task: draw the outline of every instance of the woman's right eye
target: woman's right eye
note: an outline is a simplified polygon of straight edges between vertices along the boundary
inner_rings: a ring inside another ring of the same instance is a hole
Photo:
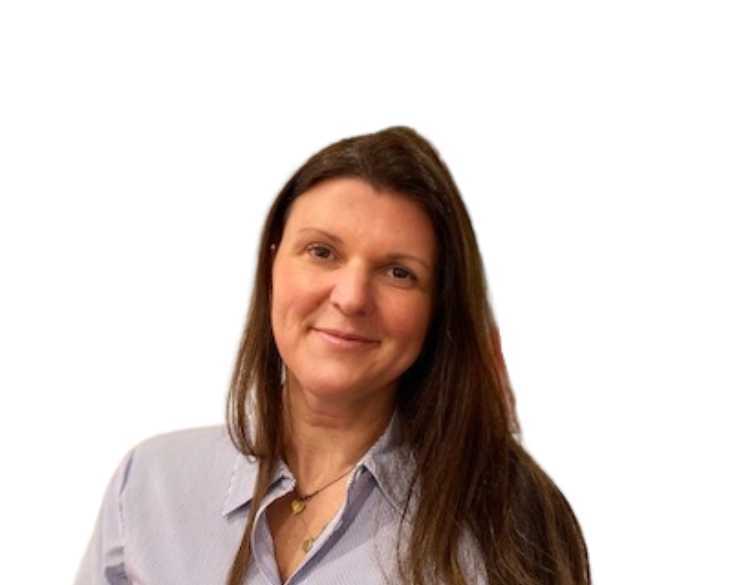
[[[317,258],[321,260],[325,260],[329,259],[329,255],[331,254],[331,250],[327,247],[322,245],[314,244],[307,247],[307,250],[311,256]]]

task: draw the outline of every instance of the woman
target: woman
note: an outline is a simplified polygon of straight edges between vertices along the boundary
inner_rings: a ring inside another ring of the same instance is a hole
[[[547,584],[588,584],[590,579],[586,547],[574,514],[562,494],[519,443],[513,398],[486,289],[482,263],[471,222],[450,173],[430,144],[410,128],[396,127],[339,141],[314,154],[285,185],[271,207],[262,232],[254,292],[228,396],[228,433],[221,427],[178,432],[145,441],[126,456],[108,488],[94,535],[78,577],[77,584],[262,583]]]

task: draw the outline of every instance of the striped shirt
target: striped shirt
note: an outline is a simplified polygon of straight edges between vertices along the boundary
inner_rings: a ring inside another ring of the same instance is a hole
[[[243,534],[256,479],[258,462],[236,451],[223,425],[175,432],[150,438],[131,450],[122,461],[107,488],[89,546],[77,574],[76,585],[224,585]],[[384,433],[366,453],[350,475],[345,503],[322,532],[286,584],[343,585],[397,583],[396,551],[398,528],[411,474],[411,458],[398,441],[398,423],[395,415]],[[272,502],[295,489],[295,479],[284,462],[280,461],[256,516],[251,544],[253,552],[245,582],[254,585],[281,585],[265,508]],[[402,546],[410,530],[410,519],[404,527]]]

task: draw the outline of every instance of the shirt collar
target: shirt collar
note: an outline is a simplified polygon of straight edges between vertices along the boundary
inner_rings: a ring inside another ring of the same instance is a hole
[[[397,412],[394,412],[389,424],[384,433],[369,450],[363,458],[361,464],[371,473],[383,495],[400,514],[410,493],[410,484],[416,468],[415,461],[408,448],[402,441],[400,421]]]
[[[258,461],[255,457],[244,455],[238,451],[235,460],[232,472],[225,496],[222,515],[226,516],[250,502],[253,496],[257,480],[258,468]],[[292,478],[290,471],[283,461],[279,460],[273,477],[269,485],[269,489],[283,478]]]
[[[383,433],[357,464],[356,469],[363,468],[370,472],[382,493],[400,514],[403,509],[409,494],[410,482],[416,466],[408,448],[401,441],[400,423],[397,412],[394,412],[386,429]],[[238,450],[229,483],[226,492],[222,515],[226,516],[251,501],[257,480],[258,461],[255,457],[243,455]],[[284,478],[293,478],[291,472],[283,461],[279,460],[269,487]]]

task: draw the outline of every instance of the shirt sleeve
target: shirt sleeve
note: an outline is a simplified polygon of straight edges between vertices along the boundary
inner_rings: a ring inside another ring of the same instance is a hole
[[[125,456],[110,480],[104,495],[91,538],[77,573],[74,585],[130,585],[125,566],[125,539],[123,502],[122,498],[132,462],[134,450],[130,450]]]

